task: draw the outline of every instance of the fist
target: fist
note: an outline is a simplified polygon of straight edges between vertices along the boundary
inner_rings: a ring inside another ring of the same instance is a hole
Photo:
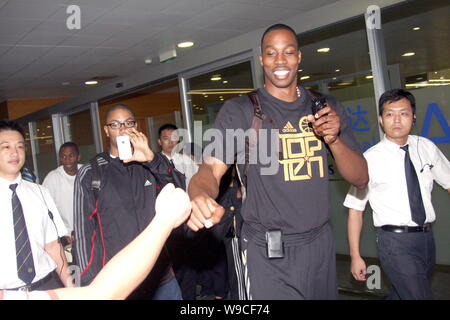
[[[191,205],[189,197],[185,191],[179,188],[175,188],[175,187],[171,182],[162,189],[156,200],[155,208],[156,212],[156,217],[160,218],[166,222],[171,225],[172,228],[176,228],[180,225],[188,218],[191,211]]]

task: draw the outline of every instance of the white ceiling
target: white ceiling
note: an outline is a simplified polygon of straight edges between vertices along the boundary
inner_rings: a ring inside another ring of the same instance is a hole
[[[0,0],[0,101],[4,99],[26,99],[48,97],[77,96],[87,89],[82,83],[92,77],[123,77],[146,67],[143,59],[150,58],[157,64],[160,52],[183,40],[195,41],[195,47],[186,49],[177,49],[178,56],[206,47],[257,29],[262,28],[305,12],[338,1],[334,0],[136,0]],[[81,11],[81,30],[67,30],[66,21],[69,16],[66,12],[67,7],[72,4],[80,5]],[[68,81],[70,85],[61,85]]]

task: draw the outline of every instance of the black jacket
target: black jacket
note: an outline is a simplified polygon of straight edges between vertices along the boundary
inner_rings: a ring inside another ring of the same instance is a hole
[[[143,164],[135,162],[127,164],[122,163],[118,158],[112,158],[106,153],[102,153],[96,156],[98,167],[98,173],[101,181],[100,190],[98,194],[98,206],[96,214],[92,214],[96,208],[94,195],[91,184],[93,175],[91,163],[84,165],[77,174],[75,182],[74,201],[74,219],[75,239],[73,252],[75,261],[81,269],[81,285],[89,284],[98,273],[106,262],[127,245],[141,232],[148,226],[155,214],[155,202],[157,191],[157,184],[154,175],[151,170],[157,168],[158,160]],[[173,275],[170,271],[171,266],[167,251],[163,250],[149,277],[156,286],[171,279]]]

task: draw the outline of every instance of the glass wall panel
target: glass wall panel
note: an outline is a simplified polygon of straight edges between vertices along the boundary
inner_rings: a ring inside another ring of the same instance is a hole
[[[354,19],[329,26],[314,31],[299,35],[299,40],[302,57],[298,72],[299,82],[308,89],[331,95],[338,99],[344,107],[349,124],[362,152],[379,142],[379,131],[368,44],[364,17],[360,16]],[[338,254],[338,268],[345,267],[348,271],[347,210],[342,204],[349,187],[348,183],[342,179],[330,154],[328,158],[330,185],[330,197],[332,212],[331,222],[336,242],[336,250]],[[377,257],[375,236],[371,218],[368,214],[365,221],[361,243],[361,254],[367,257]],[[366,289],[364,284],[353,281],[349,278],[339,279],[339,287],[354,290],[361,290]],[[339,262],[342,258],[346,262]],[[341,274],[347,274],[343,270]]]
[[[244,94],[253,90],[253,83],[251,65],[250,61],[246,61],[235,65],[207,72],[201,75],[189,78],[187,82],[188,84],[187,88],[188,106],[192,109],[193,121],[201,121],[203,132],[212,126],[219,111],[224,102],[229,99]]]
[[[299,82],[307,88],[331,95],[338,99],[344,106],[354,135],[360,146],[361,151],[365,151],[379,141],[379,134],[370,60],[364,18],[359,17],[353,20],[320,30],[300,35],[299,37],[302,60],[299,67]],[[338,173],[331,167],[332,179],[338,179]]]
[[[32,149],[29,131],[29,128],[28,123],[27,125],[23,125],[22,127],[25,133],[26,155],[25,153],[26,158],[24,166],[30,170],[36,175],[36,171],[34,167],[33,158]]]
[[[33,127],[34,132],[31,133],[31,138],[34,142],[36,147],[36,161],[38,177],[41,184],[48,172],[49,172],[57,167],[57,162],[55,150],[55,146],[53,132],[52,122],[51,118],[48,118],[35,121]]]
[[[90,110],[89,109],[84,111],[73,114],[67,116],[67,118],[64,124],[67,127],[64,129],[65,135],[65,142],[70,141],[74,142],[79,146],[81,158],[80,163],[87,163],[96,154],[95,143],[93,133]]]
[[[416,99],[416,116],[417,120],[413,133],[429,139],[435,143],[448,159],[450,159],[450,61],[449,57],[450,47],[450,3],[446,1],[418,1],[414,0],[382,12],[383,30],[388,64],[396,67],[390,77],[399,79],[400,84],[414,95]],[[435,184],[432,194],[433,204],[436,213],[437,221],[433,225],[433,230],[436,243],[437,264],[450,265],[450,236],[448,230],[450,230],[450,217],[449,213],[450,201],[447,191]]]
[[[386,45],[387,64],[395,66],[396,74],[404,88],[412,92],[416,99],[416,110],[417,120],[414,133],[428,138],[437,144],[447,157],[450,157],[450,129],[448,124],[450,117],[450,61],[449,57],[450,47],[450,4],[446,1],[412,1],[408,3],[383,12],[383,17],[386,21],[383,25],[383,32]]]
[[[159,147],[156,143],[159,126],[166,123],[165,121],[175,124],[179,127],[183,127],[183,121],[177,120],[177,114],[181,115],[181,105],[178,84],[178,80],[171,80],[159,85],[158,85],[109,100],[99,102],[99,115],[104,149],[110,144],[107,141],[105,133],[103,129],[105,122],[106,113],[108,109],[117,104],[124,104],[131,108],[135,114],[139,130],[148,134],[150,145],[154,150],[159,151]]]

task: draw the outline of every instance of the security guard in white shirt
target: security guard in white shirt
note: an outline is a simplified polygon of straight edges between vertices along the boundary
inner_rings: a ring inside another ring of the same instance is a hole
[[[25,289],[29,291],[54,289],[65,286],[72,286],[67,268],[68,265],[60,244],[57,236],[64,236],[67,232],[52,199],[46,189],[36,184],[23,180],[20,171],[25,161],[25,143],[23,130],[17,122],[6,120],[0,120],[0,255],[1,259],[0,268],[0,289]],[[58,276],[53,272],[57,271]]]
[[[373,210],[373,219],[377,232],[377,242],[380,261],[382,266],[392,283],[392,291],[387,299],[433,299],[430,284],[430,280],[435,264],[435,247],[433,235],[430,226],[435,219],[435,214],[431,201],[431,193],[434,180],[450,193],[450,163],[439,149],[428,139],[410,134],[415,121],[415,98],[410,92],[400,89],[394,89],[384,93],[379,99],[379,120],[385,132],[385,138],[364,153],[369,169],[369,183],[363,191],[351,186],[343,205],[349,208],[348,225],[348,235],[351,259],[351,272],[356,280],[366,281],[366,264],[360,255],[359,244],[363,220],[363,212],[368,200]]]

